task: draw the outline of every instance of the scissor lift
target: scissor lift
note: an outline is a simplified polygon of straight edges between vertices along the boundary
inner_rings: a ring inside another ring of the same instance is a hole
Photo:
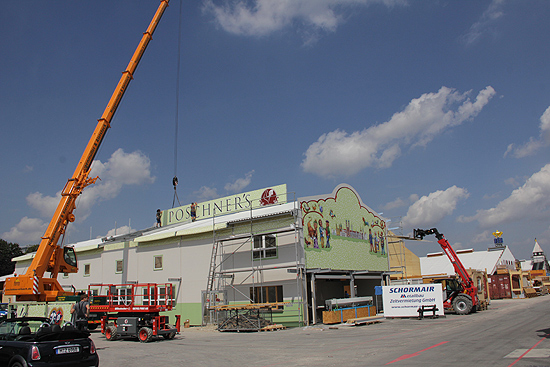
[[[180,315],[175,315],[176,321],[175,326],[169,323],[169,317],[165,315],[160,315],[160,312],[171,311],[175,302],[172,283],[159,284],[155,283],[143,283],[139,284],[90,284],[87,291],[91,298],[90,311],[90,322],[101,322],[101,331],[109,341],[127,337],[137,337],[140,342],[149,342],[153,337],[162,336],[166,339],[173,339],[180,330]]]

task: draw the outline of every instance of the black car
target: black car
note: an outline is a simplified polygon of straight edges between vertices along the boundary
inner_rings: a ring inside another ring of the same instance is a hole
[[[99,366],[99,360],[94,343],[89,337],[89,332],[76,330],[69,322],[62,327],[55,324],[51,324],[49,318],[37,317],[23,317],[21,318],[8,318],[0,323],[0,366],[13,367],[67,366],[76,367],[84,367]]]

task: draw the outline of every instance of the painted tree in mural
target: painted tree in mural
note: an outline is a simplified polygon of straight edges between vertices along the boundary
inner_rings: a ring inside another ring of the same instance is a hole
[[[14,243],[8,242],[0,238],[0,276],[8,275],[13,273],[15,269],[15,263],[11,261],[12,258],[23,255],[22,251],[18,244]]]

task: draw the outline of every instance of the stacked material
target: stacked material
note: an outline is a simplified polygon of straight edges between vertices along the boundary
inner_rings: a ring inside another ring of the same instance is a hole
[[[226,319],[218,325],[218,331],[257,331],[266,328],[273,324],[267,320],[263,318],[256,312],[249,312],[243,313],[238,313],[235,315]]]

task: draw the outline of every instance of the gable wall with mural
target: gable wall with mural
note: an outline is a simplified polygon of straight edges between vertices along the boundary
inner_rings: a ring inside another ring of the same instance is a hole
[[[307,268],[329,268],[333,270],[356,270],[388,271],[388,262],[386,232],[386,222],[371,209],[363,203],[360,197],[352,187],[346,184],[341,184],[335,188],[332,194],[308,197],[299,199],[302,216],[303,234]]]

